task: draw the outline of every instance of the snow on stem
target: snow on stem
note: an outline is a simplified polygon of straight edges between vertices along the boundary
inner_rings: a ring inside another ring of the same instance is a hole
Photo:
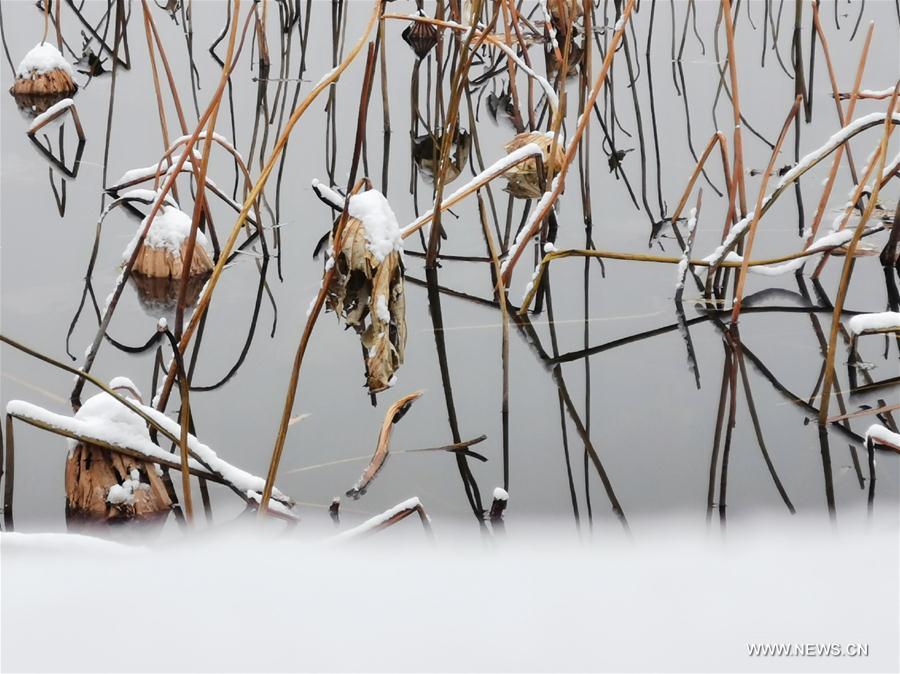
[[[46,111],[36,116],[30,125],[26,133],[30,136],[32,136],[43,127],[53,122],[63,115],[67,110],[71,110],[76,126],[77,133],[80,140],[84,140],[85,136],[79,119],[75,110],[73,98],[64,98],[48,108]]]
[[[837,132],[823,145],[804,157],[789,171],[781,179],[774,190],[762,201],[760,218],[766,213],[776,199],[793,183],[837,148],[856,135],[885,121],[886,113],[876,112],[856,119]],[[724,240],[706,259],[710,260],[715,268],[734,249],[739,241],[745,234],[755,214],[750,212],[733,226]],[[895,113],[892,117],[893,122],[900,122],[900,114]]]
[[[894,432],[878,424],[873,424],[867,429],[865,438],[867,446],[873,446],[878,445],[892,449],[897,452],[900,452],[900,434]]]
[[[890,311],[886,312],[861,314],[852,317],[847,324],[848,331],[854,336],[871,333],[900,331],[900,312],[895,312]]]
[[[687,224],[687,241],[681,259],[678,264],[678,269],[676,279],[676,291],[675,293],[676,301],[680,301],[683,293],[685,280],[689,265],[691,252],[696,233],[697,223],[697,207],[693,207],[690,211]],[[698,204],[702,194],[701,190],[701,194],[698,198]]]
[[[415,513],[419,515],[425,531],[428,536],[432,536],[430,520],[418,497],[413,497],[402,502],[380,514],[373,517],[353,528],[343,532],[332,538],[330,542],[337,543],[367,537],[398,522]]]
[[[595,257],[605,259],[673,264],[679,264],[682,258],[676,257],[591,249],[555,250],[545,254],[530,282],[531,286],[524,299],[518,313],[524,315],[540,284],[545,268],[554,260],[572,257]],[[837,232],[824,237],[805,250],[775,258],[749,261],[748,266],[752,272],[770,276],[780,275],[798,269],[806,258],[828,251],[843,245],[852,237],[852,232]],[[736,268],[742,266],[743,258],[732,251],[722,260],[716,263],[712,256],[699,259],[688,259],[688,265],[694,267],[723,267]],[[867,236],[883,230],[880,226],[865,230],[862,236]]]
[[[512,167],[532,157],[543,155],[540,147],[534,143],[529,143],[497,160],[494,164],[486,168],[467,183],[442,200],[438,210],[444,211],[450,208],[467,196],[479,189],[492,180],[502,175]],[[401,236],[405,239],[429,223],[434,218],[435,210],[433,207],[401,230]]]

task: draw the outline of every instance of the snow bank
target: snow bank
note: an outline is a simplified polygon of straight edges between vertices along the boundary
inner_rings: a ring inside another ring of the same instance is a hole
[[[473,527],[467,533],[442,530],[436,544],[426,545],[419,523],[408,520],[367,540],[365,546],[319,546],[298,534],[273,537],[234,527],[232,536],[192,536],[120,556],[109,553],[129,549],[96,540],[96,552],[73,554],[40,550],[36,542],[47,535],[0,534],[3,557],[3,671],[262,671],[722,671],[844,671],[851,666],[870,671],[897,671],[897,519],[888,506],[868,524],[845,506],[838,535],[828,531],[826,517],[761,522],[755,527],[730,523],[726,538],[682,520],[636,527],[633,541],[605,530],[577,541],[571,521],[546,528],[507,525],[507,537],[487,539]],[[871,647],[867,658],[748,658],[747,641],[866,641]],[[160,647],[136,647],[139,635],[156,635],[188,620],[191,632]],[[846,582],[848,571],[863,573],[876,592],[861,591],[860,583]],[[476,621],[459,646],[448,648],[448,637]],[[111,606],[124,617],[110,620]],[[321,513],[324,528],[331,524],[325,511]],[[58,535],[73,542],[85,537]]]
[[[25,54],[16,71],[16,77],[20,79],[33,79],[37,76],[42,75],[54,70],[62,70],[74,79],[74,72],[71,66],[55,46],[48,42],[44,42],[37,45]]]
[[[50,553],[62,553],[61,558],[70,559],[72,555],[81,554],[122,555],[128,555],[140,552],[140,548],[122,544],[87,535],[68,533],[37,533],[4,532],[0,534],[0,548],[4,554],[4,563],[12,558],[6,555],[12,555],[16,558],[30,556],[40,556]]]

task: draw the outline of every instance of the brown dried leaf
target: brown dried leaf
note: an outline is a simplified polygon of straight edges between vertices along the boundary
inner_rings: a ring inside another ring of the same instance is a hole
[[[507,184],[506,191],[516,197],[521,198],[536,199],[541,197],[542,191],[539,179],[540,175],[536,158],[530,158],[512,167],[506,172]],[[544,169],[549,165],[550,151],[552,143],[552,136],[542,132],[526,132],[517,135],[504,146],[508,154],[531,143],[538,145],[541,149]],[[556,148],[554,166],[557,170],[564,161],[565,153],[562,143],[559,141]],[[553,176],[547,174],[546,179],[549,183]]]
[[[401,398],[391,405],[386,412],[375,450],[369,464],[363,472],[356,484],[346,492],[347,496],[357,499],[366,492],[369,485],[383,466],[387,458],[393,426],[404,416],[414,401],[422,395],[423,391],[417,391]]]
[[[396,371],[402,363],[406,340],[405,305],[402,265],[398,251],[393,251],[380,262],[368,249],[363,222],[351,217],[345,225],[340,250],[334,251],[335,267],[327,293],[328,306],[348,325],[353,327],[360,336],[362,344],[366,349],[366,385],[373,394],[389,387]]]

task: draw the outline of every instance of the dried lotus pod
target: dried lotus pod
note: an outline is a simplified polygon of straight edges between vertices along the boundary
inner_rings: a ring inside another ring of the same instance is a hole
[[[536,158],[530,158],[509,169],[505,175],[507,182],[506,191],[515,197],[533,199],[540,198],[543,193]],[[542,151],[543,165],[545,173],[549,165],[550,151],[553,139],[551,134],[540,132],[526,132],[516,135],[505,147],[508,154],[530,143],[538,145]],[[562,142],[557,142],[553,165],[555,175],[564,160],[565,154]],[[552,180],[553,175],[545,175],[547,183]]]
[[[390,232],[367,230],[366,218],[349,217],[343,229],[339,250],[334,250],[334,230],[329,241],[331,256],[328,263],[335,266],[326,294],[328,306],[349,326],[357,332],[366,351],[366,384],[371,394],[390,388],[396,371],[402,365],[407,335],[402,262],[399,247],[399,227],[383,196],[375,189],[351,197],[349,212],[354,213],[356,199],[365,198],[367,205],[384,206]],[[384,221],[376,222],[367,225],[373,228],[384,226]]]
[[[157,213],[140,247],[132,272],[154,278],[168,278],[181,279],[183,272],[183,261],[191,228],[191,217],[176,207],[167,204]],[[200,276],[211,272],[213,263],[207,250],[207,241],[205,235],[198,229],[196,238],[189,276]],[[141,232],[145,226],[146,220],[141,223],[135,236],[123,254],[123,261],[130,259]]]
[[[67,527],[71,530],[130,522],[162,524],[173,506],[157,467],[153,463],[139,460],[90,443],[78,442],[71,450],[67,458],[65,471],[66,513]],[[103,392],[88,399],[75,415],[76,419],[109,425],[135,435],[149,437],[145,421]],[[141,396],[134,384],[125,378],[117,377],[109,383],[114,391],[136,403],[141,403]]]
[[[52,44],[45,42],[36,46],[27,53],[20,63],[16,71],[16,78],[10,90],[21,108],[43,111],[60,100],[75,94],[78,88],[73,79],[74,75],[71,66]],[[41,99],[48,99],[46,103]]]
[[[133,272],[152,278],[162,278],[181,279],[183,272],[183,260],[187,243],[182,243],[178,254],[165,247],[158,248],[143,244],[133,267]],[[208,274],[214,266],[208,252],[202,245],[195,245],[193,256],[191,261],[190,276],[193,277]]]
[[[437,43],[439,34],[437,29],[433,24],[417,21],[413,21],[404,30],[401,36],[410,46],[419,59],[424,59]]]

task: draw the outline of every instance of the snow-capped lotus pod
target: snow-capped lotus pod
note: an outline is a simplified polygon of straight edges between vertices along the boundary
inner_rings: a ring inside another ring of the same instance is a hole
[[[16,71],[16,78],[10,90],[11,94],[16,97],[20,106],[41,112],[62,98],[70,97],[78,90],[74,80],[73,69],[56,47],[48,42],[43,42],[31,49],[21,61]]]
[[[67,527],[72,530],[123,523],[127,521],[162,524],[173,506],[161,477],[161,472],[156,464],[139,460],[90,443],[74,441],[66,461],[65,478]],[[111,431],[124,438],[135,436],[150,438],[145,421],[104,391],[85,401],[74,418],[102,427],[107,434]],[[116,393],[137,403],[141,402],[140,392],[131,381],[123,377],[117,377],[108,384]]]
[[[156,215],[138,253],[133,269],[133,273],[153,278],[180,279],[183,272],[182,262],[191,227],[191,217],[174,206],[164,205]],[[212,271],[213,263],[208,251],[206,237],[198,229],[189,276],[194,277],[203,276]],[[145,220],[139,227],[134,237],[123,254],[123,261],[129,260],[138,242],[139,236],[145,225]]]
[[[334,231],[329,243],[330,257],[327,264],[335,269],[328,287],[326,297],[329,308],[358,333],[366,350],[366,384],[372,394],[390,387],[396,371],[402,364],[406,340],[405,305],[400,227],[386,199],[376,190],[369,190],[350,197],[348,208],[349,217],[345,225],[338,251],[334,247]]]
[[[438,39],[438,30],[433,24],[417,21],[413,21],[402,33],[402,37],[413,50],[419,59],[423,59],[434,47],[437,43]]]
[[[505,175],[507,182],[506,191],[515,197],[533,199],[540,198],[543,193],[536,158],[530,158],[508,169]],[[542,151],[543,163],[547,185],[562,165],[565,155],[563,143],[558,141],[554,155],[553,170],[553,175],[549,175],[549,160],[553,137],[551,133],[537,132],[527,132],[516,135],[505,147],[508,154],[528,144],[533,143],[539,146]]]
[[[417,168],[426,181],[433,183],[438,171],[442,140],[443,136],[435,136],[431,134],[425,134],[412,139],[412,156]],[[455,135],[451,148],[450,159],[444,179],[446,185],[458,178],[468,162],[471,148],[471,135],[464,130],[459,130]]]

